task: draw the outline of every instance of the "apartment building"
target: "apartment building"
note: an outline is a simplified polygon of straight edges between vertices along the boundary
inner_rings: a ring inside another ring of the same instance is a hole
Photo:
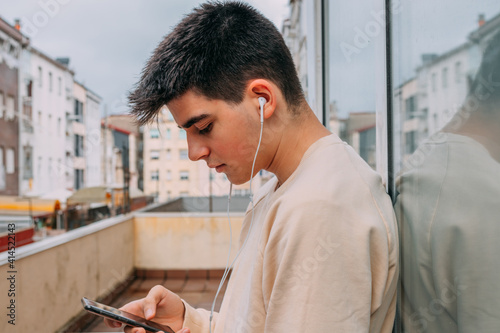
[[[101,133],[102,140],[100,164],[101,162],[101,175],[102,179],[101,183],[109,186],[128,187],[131,193],[138,193],[137,189],[142,191],[142,175],[141,171],[142,161],[142,137],[138,126],[131,115],[110,115],[101,120]]]

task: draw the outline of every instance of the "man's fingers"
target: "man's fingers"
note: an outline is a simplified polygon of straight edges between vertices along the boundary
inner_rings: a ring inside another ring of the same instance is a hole
[[[155,317],[156,313],[157,306],[168,294],[167,289],[162,286],[158,285],[151,289],[146,297],[143,301],[143,309],[145,318],[149,320]]]
[[[146,329],[136,327],[126,326],[125,325],[124,332],[127,333],[148,333],[144,330]]]

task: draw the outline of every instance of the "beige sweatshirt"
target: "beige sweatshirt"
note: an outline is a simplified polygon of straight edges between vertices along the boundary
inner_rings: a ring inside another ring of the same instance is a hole
[[[254,221],[251,227],[251,209],[247,210],[240,239],[240,247],[249,233],[248,241],[235,265],[225,294],[220,313],[214,315],[213,332],[385,332],[391,332],[394,320],[398,271],[398,242],[393,208],[379,177],[353,150],[334,134],[317,141],[308,149],[294,173],[276,190],[277,180],[273,179],[261,188],[254,198]],[[193,333],[209,331],[209,311],[193,308],[186,303],[185,327],[189,327]]]

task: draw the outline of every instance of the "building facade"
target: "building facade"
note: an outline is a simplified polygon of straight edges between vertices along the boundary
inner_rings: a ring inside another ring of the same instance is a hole
[[[84,121],[86,130],[85,151],[85,160],[86,164],[85,169],[87,170],[85,182],[85,187],[91,187],[101,185],[101,181],[102,177],[101,172],[101,149],[102,145],[101,140],[101,108],[102,98],[87,88],[85,88],[86,92],[86,108],[85,119]]]
[[[28,41],[18,31],[1,19],[0,20],[0,194],[9,195],[19,195],[19,179],[20,175],[19,164],[20,149],[19,145],[20,127],[19,113],[20,109],[19,100],[19,80],[22,49],[26,46]]]
[[[58,191],[72,190],[91,185],[98,185],[101,179],[100,156],[100,109],[101,97],[74,80],[74,73],[69,67],[69,58],[54,59],[30,45],[29,39],[20,33],[20,23],[16,22],[15,28],[0,18],[0,195],[39,196]]]

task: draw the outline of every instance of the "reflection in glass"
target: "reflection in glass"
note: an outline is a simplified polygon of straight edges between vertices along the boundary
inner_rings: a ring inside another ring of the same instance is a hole
[[[354,149],[372,168],[376,168],[376,95],[377,45],[384,45],[385,22],[384,17],[384,2],[380,0],[373,1],[357,0],[348,1],[329,1],[329,33],[330,77],[329,81],[331,102],[330,107],[330,119],[329,124],[331,131],[338,135],[344,141],[350,144]]]
[[[394,61],[396,69],[394,99],[396,119],[395,134],[401,142],[396,152],[399,175],[396,181],[396,211],[400,228],[401,260],[401,317],[404,332],[498,332],[500,325],[500,285],[500,263],[498,259],[500,252],[500,15],[497,1],[443,1],[438,3],[425,0],[421,2],[402,1],[402,12],[393,16],[395,35]],[[460,34],[471,21],[470,14],[482,9],[491,15],[480,15],[475,26]],[[415,67],[413,62],[418,58],[415,52],[420,53],[420,63]],[[429,15],[421,16],[426,5]],[[410,57],[404,57],[410,51],[414,52]],[[416,31],[422,25],[424,31]]]

